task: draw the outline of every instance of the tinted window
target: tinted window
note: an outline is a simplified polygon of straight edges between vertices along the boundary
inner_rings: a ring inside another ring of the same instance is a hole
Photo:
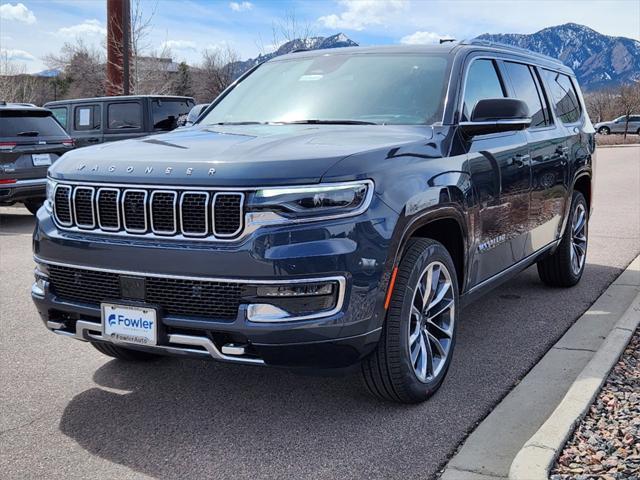
[[[58,107],[56,108],[50,108],[54,116],[61,125],[65,128],[67,128],[67,107]]]
[[[571,123],[577,121],[580,117],[581,111],[577,95],[569,77],[568,76],[547,70],[542,70],[544,78],[553,100],[556,114],[563,123]]]
[[[532,118],[531,128],[549,125],[547,118],[547,113],[543,107],[543,102],[534,76],[535,74],[529,66],[523,64],[510,62],[505,62],[505,66],[512,85],[514,90],[515,98],[519,99],[527,103],[529,110],[529,114]]]
[[[630,117],[629,121],[632,122],[640,122],[640,116],[630,116]]]
[[[66,133],[50,112],[42,112],[11,110],[0,110],[0,133],[2,137],[32,137],[55,136],[62,136],[67,137]]]
[[[116,130],[123,129],[136,129],[142,127],[142,108],[140,103],[134,102],[128,102],[126,103],[113,103],[108,106],[108,128]]]
[[[157,99],[152,102],[153,125],[155,130],[171,130],[177,127],[177,122],[180,117],[186,117],[193,106],[193,103],[185,100],[165,100]]]
[[[491,60],[480,59],[473,62],[468,70],[464,93],[463,116],[463,120],[469,120],[476,104],[479,100],[493,98],[500,98],[505,97],[503,86],[496,70],[494,62]]]
[[[341,121],[347,120],[391,124],[428,124],[441,120],[449,59],[445,56],[405,54],[400,55],[378,54],[352,54],[331,53],[318,56],[269,62],[262,65],[230,91],[200,123],[207,125],[223,122],[291,122],[307,120]]]
[[[76,106],[74,112],[74,130],[92,130],[100,127],[100,109],[98,106],[88,105]]]

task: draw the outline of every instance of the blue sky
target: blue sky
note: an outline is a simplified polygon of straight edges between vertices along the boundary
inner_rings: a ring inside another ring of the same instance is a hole
[[[604,34],[626,36],[640,40],[640,0],[539,0],[535,1],[469,0],[272,0],[141,0],[143,10],[148,14],[155,11],[153,23],[147,42],[150,48],[158,50],[164,45],[170,46],[174,59],[197,63],[202,50],[228,44],[245,59],[273,49],[273,26],[293,11],[299,24],[308,26],[315,35],[330,35],[341,31],[362,45],[435,42],[440,37],[471,38],[482,33],[532,33],[544,27],[570,22],[584,24]],[[0,51],[14,61],[24,65],[27,71],[36,72],[46,68],[42,58],[49,53],[56,53],[65,42],[81,38],[88,44],[103,48],[106,22],[106,0],[28,0],[4,2],[0,0]]]

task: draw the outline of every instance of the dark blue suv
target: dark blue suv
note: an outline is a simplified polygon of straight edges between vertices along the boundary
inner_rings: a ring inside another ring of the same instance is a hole
[[[169,354],[256,365],[341,370],[358,365],[371,393],[399,402],[422,402],[440,386],[451,361],[461,307],[536,262],[543,283],[564,288],[578,283],[585,266],[594,155],[594,133],[572,70],[552,59],[500,45],[472,42],[437,46],[357,48],[294,53],[261,64],[243,76],[214,101],[192,127],[161,135],[86,148],[68,153],[49,170],[48,200],[39,213],[33,242],[36,265],[32,296],[48,330],[88,342],[104,354],[126,360],[146,360]]]

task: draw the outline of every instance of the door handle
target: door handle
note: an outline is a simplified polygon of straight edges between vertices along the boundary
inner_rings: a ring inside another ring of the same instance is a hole
[[[88,138],[87,141],[89,143],[99,143],[99,139],[97,138]]]
[[[518,167],[522,167],[523,166],[528,162],[531,157],[527,154],[519,154],[509,159],[508,165],[514,165]]]
[[[569,149],[570,150],[568,146],[559,146],[556,151],[561,154],[565,155],[569,153]]]

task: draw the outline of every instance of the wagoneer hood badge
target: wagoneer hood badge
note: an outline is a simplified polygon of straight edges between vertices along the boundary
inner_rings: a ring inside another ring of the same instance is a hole
[[[131,165],[117,165],[115,164],[106,166],[98,164],[94,164],[90,169],[86,163],[82,163],[76,166],[76,171],[82,171],[86,169],[92,172],[97,172],[99,171],[118,174],[126,173],[127,174],[131,174],[135,173],[137,168],[144,172],[144,174],[148,175],[159,172],[155,171],[154,166],[149,165],[142,168]],[[204,176],[202,175],[212,176],[216,173],[216,169],[212,167],[198,169],[198,175]],[[188,176],[193,175],[195,171],[194,167],[189,167],[176,170],[181,172]],[[171,166],[167,166],[159,173],[166,175],[170,175],[174,173],[175,167]]]

